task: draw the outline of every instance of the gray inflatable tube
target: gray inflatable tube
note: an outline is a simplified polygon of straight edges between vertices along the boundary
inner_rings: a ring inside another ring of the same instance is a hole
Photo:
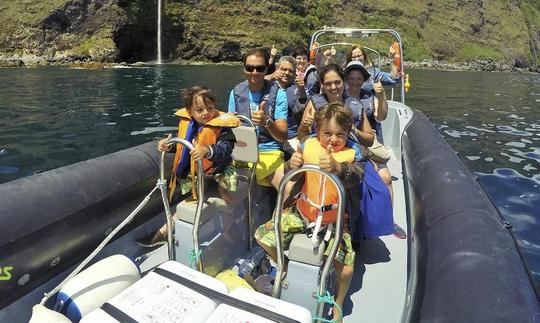
[[[406,172],[407,191],[413,236],[411,242],[409,287],[410,301],[406,309],[406,322],[540,322],[540,306],[532,282],[508,225],[502,218],[477,181],[423,113],[416,111],[402,139],[404,168]]]
[[[155,143],[149,143],[104,156],[10,182],[0,185],[0,215],[2,222],[0,229],[0,265],[13,267],[10,280],[0,282],[0,310],[84,258],[96,246],[100,243],[111,229],[122,221],[151,190],[156,184],[159,172],[159,160]],[[154,194],[146,206],[124,230],[124,233],[163,211],[163,206],[159,192]]]

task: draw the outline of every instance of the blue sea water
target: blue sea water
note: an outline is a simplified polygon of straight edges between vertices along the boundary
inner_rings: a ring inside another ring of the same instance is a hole
[[[168,133],[175,132],[177,120],[172,113],[182,105],[180,90],[195,85],[205,85],[215,90],[220,108],[225,108],[230,89],[243,78],[240,66],[193,66],[163,65],[147,67],[93,70],[70,69],[59,67],[49,67],[29,69],[0,69],[0,150],[0,183],[106,154],[163,137]],[[455,72],[410,70],[412,88],[407,97],[407,104],[424,112],[472,171],[478,175],[481,183],[501,213],[513,226],[517,239],[537,286],[540,291],[540,152],[540,75],[478,72]]]

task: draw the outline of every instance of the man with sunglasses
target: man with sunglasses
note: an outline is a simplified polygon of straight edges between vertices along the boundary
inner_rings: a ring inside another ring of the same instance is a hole
[[[237,113],[250,118],[257,127],[259,143],[259,160],[256,170],[257,183],[261,185],[278,187],[281,176],[274,176],[275,171],[284,163],[284,154],[282,150],[283,143],[287,138],[287,129],[288,106],[287,97],[284,91],[278,91],[279,87],[273,82],[264,79],[268,69],[269,59],[267,53],[261,49],[252,49],[243,57],[244,73],[247,80],[237,84],[230,94],[228,111]]]

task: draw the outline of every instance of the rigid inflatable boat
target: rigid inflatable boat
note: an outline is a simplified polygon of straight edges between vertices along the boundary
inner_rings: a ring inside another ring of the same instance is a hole
[[[259,322],[306,322],[323,319],[329,307],[319,296],[331,290],[331,265],[303,234],[296,235],[287,253],[279,250],[278,254],[288,258],[288,273],[282,281],[277,275],[270,296],[244,288],[230,289],[214,276],[244,259],[254,246],[253,233],[258,226],[270,219],[276,202],[279,209],[282,194],[254,185],[252,168],[240,169],[240,180],[231,205],[226,205],[216,192],[204,189],[204,181],[198,181],[199,201],[164,201],[164,169],[170,169],[171,159],[161,159],[153,142],[0,185],[0,322],[24,322],[30,320],[33,306],[41,301],[44,306],[34,310],[35,322],[71,320],[85,322],[215,322],[231,319]],[[473,175],[423,114],[405,105],[405,93],[401,84],[400,101],[390,100],[388,118],[381,123],[385,144],[391,151],[391,158],[387,165],[393,177],[394,199],[394,222],[407,232],[406,240],[391,235],[365,241],[357,253],[354,276],[343,307],[344,322],[539,322],[540,302],[511,232],[511,225],[502,218]],[[246,162],[257,161],[256,131],[247,123],[234,131],[241,144],[234,148],[234,159]],[[167,219],[174,230],[168,244],[150,251],[137,245],[134,241],[153,232]],[[380,30],[324,28],[311,39],[321,47],[341,45],[342,41],[323,44],[319,36],[327,33],[363,37],[383,33],[394,35],[401,47],[401,37],[393,30]],[[56,317],[52,308],[66,316]],[[317,171],[316,167],[306,166],[304,170]],[[96,256],[83,261],[91,253]]]

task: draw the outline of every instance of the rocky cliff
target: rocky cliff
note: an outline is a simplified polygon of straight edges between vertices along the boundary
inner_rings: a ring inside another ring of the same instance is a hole
[[[371,28],[394,28],[402,34],[406,47],[406,59],[410,61],[421,60],[468,61],[476,59],[499,61],[518,67],[536,67],[540,62],[540,0],[408,0],[265,0],[252,1],[220,0],[163,0],[163,52],[166,59],[200,60],[213,62],[238,60],[247,47],[276,45],[279,49],[306,43],[312,31],[326,25]],[[141,0],[1,0],[0,6],[0,61],[14,61],[18,64],[84,61],[110,62],[152,60],[156,57],[157,1]]]

